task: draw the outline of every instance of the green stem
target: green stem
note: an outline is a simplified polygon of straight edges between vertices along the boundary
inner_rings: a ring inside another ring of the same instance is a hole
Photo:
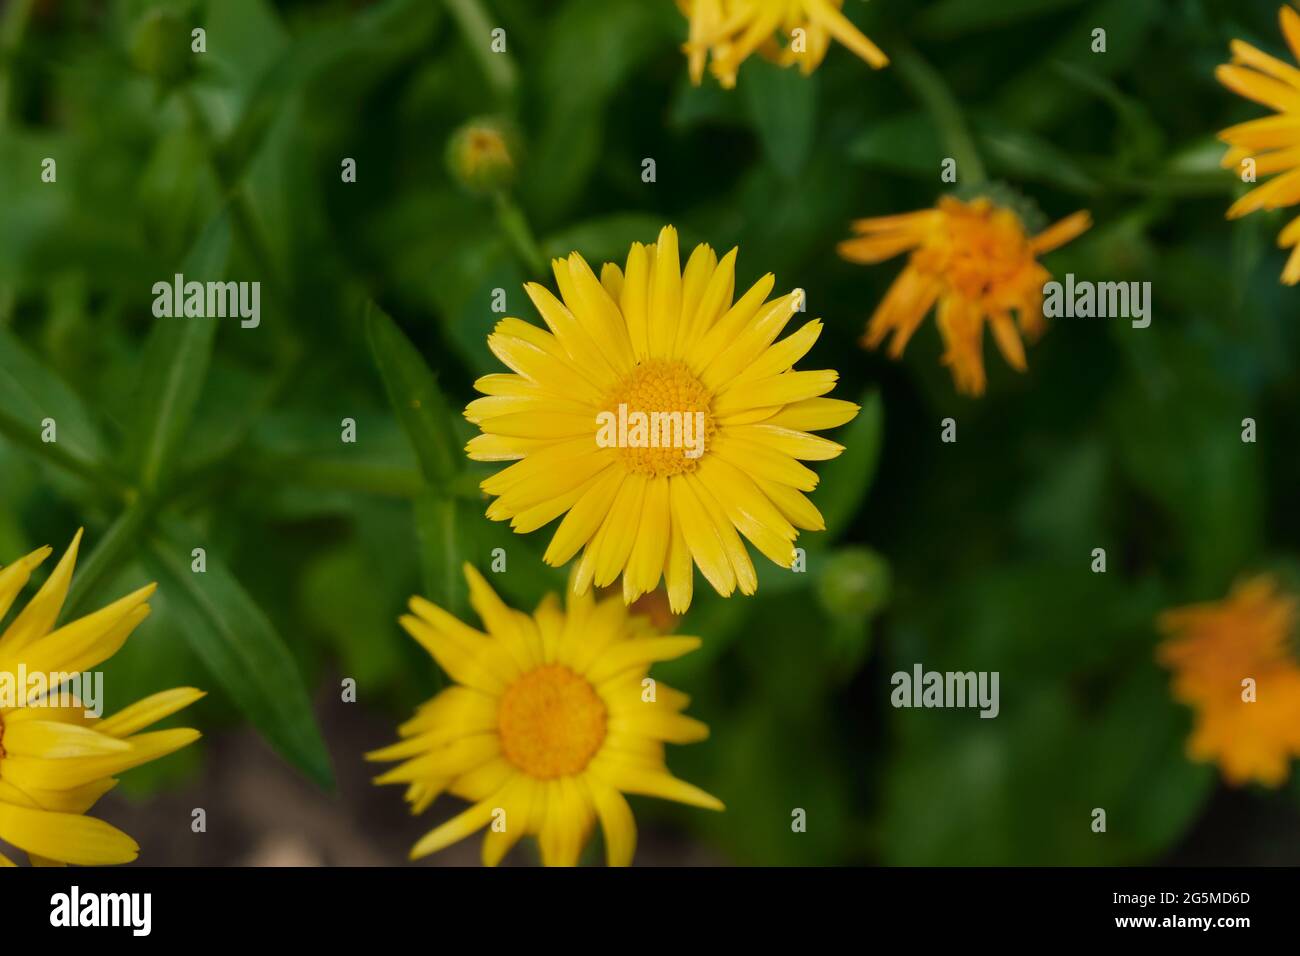
[[[522,263],[535,278],[544,275],[546,268],[546,259],[542,252],[523,212],[504,190],[500,190],[492,195],[498,223],[503,233]]]
[[[137,496],[119,516],[87,558],[79,562],[78,569],[62,612],[64,619],[75,618],[78,610],[103,582],[113,570],[121,567],[123,558],[132,550],[153,513],[155,507],[151,499]]]
[[[517,82],[517,72],[513,59],[505,52],[494,52],[491,48],[493,26],[483,5],[477,0],[445,0],[447,7],[484,74],[499,99],[504,100],[512,98]]]
[[[900,75],[928,111],[942,133],[948,150],[957,163],[959,182],[978,185],[986,181],[986,172],[973,137],[966,123],[960,106],[938,71],[905,44],[895,43],[894,62]]]
[[[0,434],[19,446],[79,477],[98,489],[104,490],[116,495],[126,496],[130,491],[129,486],[117,476],[109,472],[106,466],[87,462],[65,451],[54,442],[45,443],[27,427],[0,412]]]
[[[228,201],[235,227],[248,250],[257,263],[267,269],[273,289],[282,293],[284,288],[269,245],[262,233],[245,190],[232,172],[209,121],[192,89],[187,86],[180,89],[179,94],[193,129],[203,142],[210,165]]]

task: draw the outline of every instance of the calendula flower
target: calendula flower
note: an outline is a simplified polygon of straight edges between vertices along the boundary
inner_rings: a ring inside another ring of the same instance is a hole
[[[68,593],[81,537],[80,533],[42,587],[0,636],[0,683],[19,697],[0,708],[0,840],[26,852],[34,864],[106,865],[134,861],[139,847],[128,835],[100,820],[85,816],[97,800],[116,785],[115,775],[173,752],[199,738],[195,729],[171,729],[148,733],[139,732],[199,699],[204,693],[184,687],[153,695],[106,719],[86,714],[86,707],[68,695],[66,686],[47,686],[31,679],[33,675],[73,675],[90,670],[114,655],[149,612],[148,600],[155,587],[145,587],[85,617],[52,630]],[[4,617],[34,570],[52,553],[44,547],[0,571],[0,621]],[[15,865],[1,854],[0,865]]]
[[[842,13],[843,0],[678,0],[678,5],[689,21],[689,38],[683,48],[688,57],[690,75],[693,83],[700,84],[706,63],[711,59],[711,70],[725,88],[735,87],[737,72],[744,60],[756,52],[783,66],[797,64],[805,75],[811,73],[824,59],[832,39],[837,40],[877,70],[889,64],[888,57]]]
[[[821,321],[811,321],[778,343],[776,339],[803,301],[801,291],[767,302],[775,280],[769,273],[733,302],[735,249],[721,259],[705,244],[697,247],[681,270],[676,230],[665,226],[656,245],[633,244],[625,268],[606,262],[599,280],[578,253],[552,262],[561,299],[534,282],[525,287],[550,331],[512,317],[500,321],[487,343],[512,372],[481,377],[475,387],[487,396],[471,402],[464,414],[484,432],[470,441],[466,451],[474,460],[517,462],[482,482],[482,490],[495,497],[486,514],[526,534],[564,515],[543,558],[558,567],[583,551],[571,584],[578,593],[621,579],[628,604],[666,580],[672,611],[683,613],[691,603],[694,564],[720,594],[753,593],[758,582],[742,535],[779,566],[791,566],[798,529],[822,530],[824,519],[804,495],[818,484],[816,474],[799,462],[839,456],[842,446],[809,433],[843,424],[857,415],[857,404],[822,397],[834,388],[837,372],[792,370],[821,334]]]
[[[852,262],[875,264],[908,251],[909,262],[878,306],[869,323],[862,344],[875,349],[891,332],[890,356],[899,359],[911,337],[932,307],[937,307],[937,323],[946,349],[941,361],[950,368],[959,393],[982,395],[986,384],[983,356],[983,334],[986,323],[1007,363],[1020,372],[1027,368],[1021,334],[1034,341],[1045,328],[1042,305],[1044,284],[1052,277],[1036,258],[1068,242],[1091,226],[1089,213],[1080,210],[1032,237],[1016,211],[985,196],[968,201],[945,195],[934,209],[854,221],[852,228],[859,236],[839,243],[840,256]]]
[[[487,633],[476,630],[426,600],[414,597],[401,623],[456,683],[422,706],[400,729],[402,742],[367,755],[373,761],[404,761],[375,782],[405,784],[413,813],[423,812],[444,790],[473,805],[426,835],[411,850],[412,859],[424,857],[487,827],[481,858],[486,865],[496,865],[523,836],[536,835],[545,865],[575,865],[597,819],[601,823],[609,865],[628,865],[633,857],[637,828],[623,793],[652,796],[721,811],[719,800],[671,775],[664,764],[664,743],[690,743],[707,738],[707,726],[680,713],[688,703],[686,695],[646,678],[650,663],[678,658],[699,646],[698,637],[659,636],[645,618],[631,615],[619,597],[598,601],[591,595],[569,595],[566,608],[551,594],[531,616],[507,607],[472,566],[465,565],[471,601]]]
[[[1273,578],[1264,574],[1238,583],[1225,600],[1172,609],[1159,616],[1158,626],[1168,636],[1158,649],[1158,660],[1173,671],[1173,695],[1196,711],[1188,749],[1193,759],[1218,763],[1227,781],[1239,785],[1253,780],[1275,788],[1287,778],[1289,759],[1300,754],[1300,671],[1292,644],[1298,599],[1280,588]]]
[[[1275,111],[1275,115],[1238,124],[1222,131],[1218,136],[1230,146],[1221,161],[1224,168],[1240,168],[1245,160],[1252,159],[1254,175],[1281,174],[1253,189],[1232,204],[1227,213],[1229,219],[1239,218],[1260,209],[1272,210],[1300,203],[1300,70],[1240,40],[1231,42],[1232,62],[1216,68],[1216,78],[1228,89]],[[1292,249],[1282,275],[1282,281],[1290,286],[1300,282],[1300,221],[1299,217],[1290,222],[1279,235],[1279,246]],[[1281,29],[1293,57],[1300,61],[1300,16],[1287,5],[1279,9]]]

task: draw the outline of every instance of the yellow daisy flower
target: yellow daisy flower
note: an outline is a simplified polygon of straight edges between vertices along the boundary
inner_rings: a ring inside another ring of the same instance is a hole
[[[1231,42],[1232,62],[1216,68],[1216,79],[1231,91],[1274,110],[1275,115],[1238,124],[1222,131],[1219,136],[1229,147],[1222,160],[1223,168],[1239,168],[1245,159],[1255,159],[1255,175],[1282,174],[1252,190],[1233,203],[1226,214],[1229,219],[1239,218],[1260,209],[1272,210],[1300,203],[1300,70],[1237,39]],[[1299,217],[1290,222],[1279,235],[1279,247],[1292,249],[1282,275],[1282,281],[1290,286],[1300,282],[1300,221]],[[1300,14],[1284,5],[1279,11],[1282,32],[1293,56],[1300,61]]]
[[[1282,591],[1272,577],[1263,575],[1238,583],[1226,599],[1166,611],[1157,622],[1167,639],[1158,648],[1158,660],[1173,671],[1173,695],[1196,710],[1195,724],[1187,746],[1193,759],[1218,763],[1225,778],[1236,786],[1253,780],[1275,788],[1286,779],[1289,759],[1300,754],[1300,673],[1291,642],[1296,621],[1297,597]],[[1254,680],[1254,700],[1247,699],[1243,680]]]
[[[113,656],[148,613],[152,584],[94,613],[52,630],[68,592],[81,536],[80,531],[67,552],[35,596],[0,635],[0,679],[20,695],[14,706],[0,706],[0,840],[26,852],[35,865],[101,865],[127,863],[137,858],[138,846],[128,835],[102,821],[83,815],[117,783],[117,774],[172,753],[200,737],[193,729],[171,729],[148,733],[138,732],[198,700],[204,693],[188,687],[155,694],[106,719],[86,715],[86,708],[56,688],[43,696],[28,693],[31,675],[70,675],[88,671]],[[0,621],[4,617],[34,570],[52,553],[44,547],[0,571]],[[15,865],[0,853],[0,865]]]
[[[598,279],[578,253],[552,262],[561,298],[534,282],[525,287],[550,332],[513,317],[502,320],[487,341],[493,353],[514,371],[479,378],[475,388],[486,396],[470,403],[464,415],[484,433],[470,440],[466,452],[477,461],[517,461],[481,483],[493,500],[486,515],[527,534],[564,515],[543,558],[558,567],[582,551],[572,583],[577,593],[621,579],[628,604],[666,580],[672,611],[683,614],[691,602],[695,564],[720,595],[755,592],[758,579],[741,535],[777,565],[791,566],[798,529],[823,530],[823,517],[803,494],[817,487],[817,475],[799,461],[836,458],[844,447],[809,433],[845,424],[859,411],[855,403],[820,397],[834,389],[837,372],[792,370],[817,340],[823,324],[814,319],[780,342],[774,341],[802,303],[801,291],[767,302],[775,280],[769,273],[733,302],[735,248],[720,260],[708,245],[699,245],[681,270],[676,230],[665,226],[654,245],[633,244],[624,269],[606,262]]]
[[[889,64],[888,57],[842,13],[843,0],[678,0],[678,5],[689,22],[689,38],[683,49],[687,55],[692,83],[701,84],[706,63],[711,56],[711,70],[725,88],[734,88],[740,65],[753,53],[758,52],[784,67],[797,63],[805,76],[817,68],[825,57],[832,39],[838,40],[877,70]],[[784,43],[777,41],[777,33],[782,36]]]
[[[551,594],[531,616],[507,607],[476,570],[465,565],[471,601],[487,632],[479,632],[423,598],[413,598],[401,623],[456,683],[422,706],[400,729],[401,742],[366,755],[372,761],[405,761],[377,778],[375,783],[402,783],[413,812],[422,813],[444,790],[474,805],[424,836],[411,851],[412,860],[431,854],[486,827],[481,859],[495,866],[522,836],[536,835],[545,865],[576,865],[596,820],[600,820],[609,865],[629,865],[634,853],[637,828],[623,793],[653,796],[714,810],[724,809],[718,799],[672,776],[664,765],[664,742],[691,743],[707,738],[707,726],[681,713],[689,698],[646,677],[651,662],[673,660],[699,647],[699,638],[657,635],[645,618],[630,615],[620,598],[598,601],[591,595],[569,595],[565,610]]]
[[[875,310],[862,344],[875,349],[891,332],[890,357],[899,358],[916,329],[937,303],[937,324],[946,349],[942,362],[950,367],[959,393],[982,395],[986,384],[983,356],[983,332],[986,322],[1007,363],[1020,372],[1027,368],[1021,334],[1034,341],[1046,327],[1042,309],[1043,285],[1052,278],[1036,257],[1067,243],[1091,226],[1089,213],[1079,211],[1031,238],[1017,212],[984,196],[967,202],[951,196],[940,198],[937,208],[890,216],[861,219],[851,224],[858,236],[839,243],[840,256],[851,262],[875,264],[910,251],[909,262]]]

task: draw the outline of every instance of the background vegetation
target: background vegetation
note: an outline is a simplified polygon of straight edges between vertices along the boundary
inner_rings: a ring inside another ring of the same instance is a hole
[[[840,396],[864,401],[864,415],[837,435],[850,452],[820,470],[828,534],[806,535],[807,574],[764,573],[758,597],[719,600],[702,587],[682,631],[704,635],[704,650],[656,673],[691,693],[712,740],[669,753],[671,767],[727,802],[722,815],[636,802],[653,833],[686,833],[712,858],[748,863],[1021,864],[1300,861],[1300,790],[1224,795],[1214,771],[1184,758],[1189,719],[1153,659],[1155,614],[1173,604],[1220,597],[1242,571],[1290,566],[1300,528],[1295,292],[1279,285],[1278,216],[1222,217],[1240,183],[1217,168],[1216,129],[1262,113],[1218,87],[1211,76],[1235,36],[1281,54],[1275,3],[1228,0],[847,0],[846,10],[896,61],[877,73],[837,46],[812,78],[750,61],[733,92],[687,82],[683,17],[669,0],[429,0],[161,3],[207,32],[207,54],[174,59],[140,31],[156,0],[10,0],[0,10],[0,561],[89,529],[73,603],[82,611],[149,578],[162,583],[154,615],[110,666],[110,707],[170,685],[213,689],[196,716],[211,740],[247,720],[285,760],[323,788],[367,772],[315,719],[347,676],[359,682],[355,718],[393,723],[435,688],[438,675],[394,620],[412,592],[463,608],[457,565],[506,547],[510,570],[493,581],[525,605],[564,580],[538,560],[549,531],[523,538],[485,520],[459,414],[477,374],[499,369],[486,347],[492,289],[507,289],[509,313],[536,320],[519,285],[542,276],[505,221],[522,214],[544,254],[619,260],[667,222],[721,250],[740,245],[739,281],[775,271],[780,289],[803,287],[828,328],[808,361],[841,371]],[[1152,282],[1155,321],[1144,331],[1120,321],[1060,320],[1031,352],[1023,377],[990,356],[990,393],[978,401],[956,397],[930,322],[895,364],[855,342],[899,265],[852,267],[833,253],[851,218],[926,207],[941,193],[940,160],[963,150],[1054,218],[1088,207],[1095,229],[1047,261],[1057,275]],[[458,187],[444,160],[453,130],[485,114],[513,122],[522,147],[517,186],[500,204]],[[178,273],[263,282],[262,326],[153,319],[151,285]],[[889,675],[918,661],[933,669],[1000,671],[1002,715],[891,709]],[[222,752],[198,747],[127,778],[138,794],[176,786]],[[360,827],[383,828],[406,815],[395,790]],[[491,26],[507,29],[508,54],[486,52]],[[207,549],[207,576],[189,573],[191,548]],[[958,420],[958,443],[939,443],[940,419]],[[1089,573],[1092,548],[1107,548],[1108,573]],[[39,441],[44,416],[58,420],[58,445]],[[1107,808],[1108,833],[1091,832],[1091,808]],[[42,158],[57,159],[58,183],[41,183]],[[1258,421],[1258,444],[1239,440],[1244,417]],[[356,419],[358,443],[340,443],[342,419]],[[791,809],[807,810],[807,833],[791,833]],[[1090,52],[1091,30],[1107,29],[1107,52]],[[341,182],[342,158],[357,160],[357,182]],[[656,159],[657,182],[640,178],[645,157]]]

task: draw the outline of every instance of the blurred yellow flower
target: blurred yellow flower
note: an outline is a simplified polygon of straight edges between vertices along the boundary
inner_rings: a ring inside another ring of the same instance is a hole
[[[1254,182],[1257,175],[1281,174],[1267,183],[1254,188],[1232,204],[1227,213],[1229,219],[1239,218],[1260,209],[1272,210],[1300,203],[1300,70],[1271,56],[1240,40],[1231,42],[1232,62],[1216,68],[1216,78],[1229,90],[1274,110],[1275,115],[1238,124],[1222,131],[1218,136],[1230,146],[1222,159],[1222,167],[1253,173],[1247,181]],[[1292,249],[1282,275],[1282,281],[1290,286],[1300,282],[1300,216],[1284,227],[1278,238],[1279,247]],[[1293,57],[1300,61],[1300,14],[1284,5],[1279,11],[1282,32]],[[1253,168],[1241,165],[1249,159]]]
[[[106,719],[86,714],[88,707],[67,695],[65,687],[41,688],[17,675],[72,675],[88,671],[114,655],[149,612],[148,600],[155,586],[145,587],[92,614],[51,631],[68,593],[81,537],[80,533],[40,590],[0,636],[0,680],[19,692],[17,705],[0,707],[0,840],[26,852],[34,864],[106,865],[134,861],[139,847],[127,834],[99,820],[83,815],[118,782],[114,775],[172,753],[200,737],[193,729],[172,729],[148,733],[138,732],[203,697],[202,691],[184,687],[153,695]],[[33,572],[52,552],[45,547],[0,571],[0,621],[4,617]],[[0,865],[15,865],[0,853]]]
[[[691,80],[697,85],[701,83],[706,62],[711,58],[711,70],[725,88],[735,87],[737,73],[743,61],[756,52],[785,67],[797,63],[805,76],[817,68],[824,58],[832,39],[837,40],[878,70],[889,63],[888,57],[842,13],[843,0],[678,0],[678,5],[689,22],[689,37],[683,48],[688,57]],[[783,44],[776,39],[778,33],[784,38]]]
[[[857,415],[857,404],[822,397],[835,387],[837,372],[792,370],[821,334],[822,323],[814,319],[780,342],[774,341],[803,303],[801,291],[767,302],[775,280],[769,273],[733,302],[736,249],[719,259],[708,245],[697,246],[682,271],[676,230],[665,226],[656,245],[633,244],[625,268],[606,262],[599,279],[578,253],[552,262],[561,299],[534,282],[525,287],[550,332],[513,317],[500,321],[487,344],[514,373],[488,374],[475,384],[486,397],[471,401],[464,414],[483,431],[466,446],[471,459],[517,462],[482,482],[482,490],[495,497],[486,514],[527,534],[564,515],[543,558],[558,567],[583,551],[571,584],[577,593],[621,579],[627,604],[666,581],[672,611],[682,614],[692,602],[694,565],[721,595],[754,593],[758,579],[741,534],[777,565],[791,567],[798,530],[824,530],[824,518],[805,496],[819,480],[800,460],[834,459],[844,447],[809,433],[842,425]]]
[[[426,834],[410,851],[413,859],[429,855],[486,827],[482,862],[495,866],[524,835],[537,836],[544,865],[576,865],[597,819],[602,826],[608,864],[629,865],[634,853],[637,827],[623,793],[652,796],[714,810],[724,809],[718,799],[672,776],[664,764],[664,743],[691,743],[707,738],[707,726],[681,713],[690,700],[684,694],[646,678],[652,662],[672,660],[699,647],[698,637],[659,636],[645,618],[631,615],[618,597],[597,602],[592,595],[569,595],[565,609],[552,594],[530,616],[507,607],[476,570],[466,564],[471,603],[487,631],[479,632],[422,598],[413,598],[401,623],[456,683],[422,706],[399,730],[403,741],[367,755],[367,760],[404,762],[375,779],[377,784],[403,783],[414,813],[423,812],[444,790],[474,805]]]
[[[1173,671],[1172,695],[1195,710],[1194,728],[1187,747],[1193,759],[1218,763],[1226,780],[1237,786],[1253,780],[1275,788],[1287,778],[1289,759],[1300,754],[1300,673],[1292,643],[1297,611],[1297,597],[1281,590],[1273,577],[1262,575],[1238,583],[1226,599],[1174,609],[1161,614],[1157,624],[1167,638],[1158,649],[1158,660]]]
[[[983,333],[986,322],[1007,363],[1020,372],[1027,368],[1021,334],[1034,341],[1046,327],[1042,309],[1043,285],[1052,277],[1036,258],[1074,239],[1092,224],[1087,211],[1076,212],[1037,235],[1029,236],[1019,215],[983,196],[968,202],[945,195],[935,209],[857,220],[852,225],[858,236],[839,243],[839,254],[848,261],[872,265],[910,251],[909,262],[877,307],[869,323],[862,344],[875,349],[891,332],[890,357],[898,358],[926,315],[937,304],[937,323],[946,349],[942,361],[950,367],[958,392],[977,396],[984,392]]]

